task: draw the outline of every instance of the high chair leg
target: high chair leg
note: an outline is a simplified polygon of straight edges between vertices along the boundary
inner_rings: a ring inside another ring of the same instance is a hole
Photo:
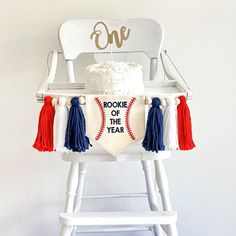
[[[71,226],[66,225],[62,225],[61,233],[60,236],[70,236],[71,234]]]
[[[74,202],[76,194],[76,191],[78,183],[78,162],[72,162],[71,165],[68,177],[67,184],[66,201],[65,212],[70,213],[72,213],[74,208]]]
[[[82,198],[83,191],[84,185],[85,173],[86,175],[88,163],[84,162],[85,163],[79,163],[78,172],[78,183],[77,187],[75,200],[74,203],[74,213],[79,212],[81,208]],[[72,235],[75,236],[76,236],[77,226],[74,226],[72,230]]]
[[[69,213],[73,213],[75,197],[76,195],[76,191],[78,183],[78,162],[72,162],[70,168],[68,177],[67,181],[67,185],[66,200],[65,212]],[[62,225],[61,228],[61,236],[70,236],[72,231],[72,227],[67,225]]]
[[[82,197],[84,185],[85,173],[86,175],[88,163],[84,162],[79,164],[79,172],[78,183],[76,193],[76,195],[74,207],[74,212],[76,212],[80,211],[82,199]]]
[[[163,208],[163,210],[170,211],[172,210],[171,201],[170,203],[169,189],[167,176],[166,171],[163,164],[162,160],[155,160],[155,171],[157,186],[158,186],[161,197]],[[178,236],[178,232],[177,229],[176,224],[170,224],[172,225],[167,225],[164,227],[166,232],[167,236]]]
[[[152,170],[153,161],[147,160],[146,161],[142,161],[143,170],[145,175],[146,189],[147,187],[148,196],[148,200],[150,208],[153,211],[157,211],[158,209],[158,204],[157,193],[155,190],[155,183],[151,172]],[[154,235],[157,236],[163,236],[163,232],[160,226],[161,225],[154,225]]]

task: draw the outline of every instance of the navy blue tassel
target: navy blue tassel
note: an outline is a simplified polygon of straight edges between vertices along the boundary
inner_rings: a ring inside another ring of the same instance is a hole
[[[163,143],[163,116],[162,111],[160,107],[160,99],[158,98],[153,98],[152,101],[152,106],[149,111],[148,116],[146,127],[146,131],[144,139],[142,145],[146,151],[159,152],[157,151],[162,150],[166,149]]]
[[[71,100],[71,107],[69,112],[69,116],[67,126],[65,140],[65,147],[70,150],[74,152],[85,152],[91,145],[89,139],[85,134],[86,134],[86,129],[85,118],[81,107],[79,103],[78,97],[73,97]]]

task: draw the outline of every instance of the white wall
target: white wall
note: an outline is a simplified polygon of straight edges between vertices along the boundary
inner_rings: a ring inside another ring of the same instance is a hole
[[[45,70],[47,52],[53,48],[58,48],[57,31],[59,24],[66,20],[74,18],[116,18],[149,17],[161,20],[165,29],[165,46],[180,68],[193,90],[194,98],[191,103],[194,131],[197,148],[194,152],[179,153],[166,162],[169,176],[173,204],[179,215],[178,227],[181,236],[203,236],[235,235],[236,229],[235,220],[236,200],[235,170],[236,161],[234,149],[235,138],[236,100],[234,95],[236,84],[236,50],[235,15],[236,5],[234,0],[197,0],[163,1],[159,0],[139,1],[112,0],[48,1],[44,0],[38,1],[0,1],[0,70],[1,90],[0,109],[1,113],[0,134],[1,163],[0,168],[0,235],[9,236],[16,235],[20,236],[59,235],[58,213],[63,210],[66,179],[69,165],[60,160],[59,154],[41,154],[30,148],[35,136],[37,119],[40,106],[35,99],[35,93]],[[89,169],[86,188],[86,193],[117,191],[144,190],[141,168],[140,164],[104,164],[105,168],[95,164]],[[86,202],[83,209],[102,209],[147,207],[146,202],[119,200],[116,204],[112,201],[99,203],[94,201],[90,203]]]

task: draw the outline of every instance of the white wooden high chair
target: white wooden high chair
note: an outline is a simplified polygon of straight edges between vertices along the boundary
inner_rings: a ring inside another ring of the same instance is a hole
[[[61,232],[61,236],[70,236],[80,226],[104,226],[104,228],[99,227],[96,231],[90,229],[90,232],[107,232],[106,226],[115,226],[109,230],[116,231],[116,228],[121,231],[136,230],[152,230],[156,236],[165,234],[168,236],[177,236],[178,234],[176,227],[177,214],[172,208],[169,193],[168,182],[165,169],[163,165],[163,160],[170,157],[170,151],[162,151],[158,153],[146,152],[139,143],[130,147],[123,153],[114,158],[100,147],[95,145],[91,149],[84,153],[76,153],[62,154],[62,159],[71,163],[67,184],[65,212],[60,215],[60,219],[62,227]],[[164,97],[170,94],[178,96],[183,95],[190,95],[190,92],[186,86],[171,75],[166,65],[164,55],[160,54],[163,37],[163,31],[161,25],[156,21],[149,19],[130,19],[126,20],[116,20],[102,21],[103,26],[107,27],[108,33],[114,30],[118,30],[123,26],[131,29],[129,40],[125,41],[120,48],[113,46],[113,53],[130,52],[144,52],[150,60],[150,81],[145,81],[145,95],[152,97],[156,96],[160,97]],[[74,62],[81,53],[110,53],[110,47],[107,47],[102,50],[96,47],[94,41],[89,38],[98,20],[72,20],[66,22],[60,26],[59,33],[59,37],[63,52],[64,59],[66,60],[68,76],[68,81],[64,83],[58,83],[54,82],[56,71],[59,52],[53,51],[52,63],[48,78],[41,85],[37,94],[38,101],[42,101],[44,96],[50,95],[55,97],[66,96],[70,97],[75,96],[86,96],[84,93],[84,83],[75,83]],[[89,162],[103,162],[105,161],[141,161],[143,167],[146,184],[147,193],[122,194],[118,194],[87,196],[83,196],[83,192],[84,180],[87,168]],[[105,198],[119,198],[123,197],[147,197],[150,207],[150,211],[142,212],[80,212],[82,199]],[[168,80],[160,82],[156,81],[157,73],[157,63],[159,58],[161,58],[165,73]],[[158,190],[161,197],[162,207],[158,207]],[[155,179],[153,179],[151,171],[153,163],[155,168]],[[128,225],[133,226],[128,229]],[[108,39],[104,36],[104,40]]]

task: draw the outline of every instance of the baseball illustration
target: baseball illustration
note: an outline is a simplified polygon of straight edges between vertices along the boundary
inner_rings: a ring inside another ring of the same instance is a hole
[[[86,103],[86,114],[88,135],[92,141],[97,142],[101,145],[112,154],[117,153],[121,151],[127,146],[141,139],[144,135],[144,125],[145,123],[144,118],[145,114],[144,109],[144,100],[143,96],[88,96]]]

